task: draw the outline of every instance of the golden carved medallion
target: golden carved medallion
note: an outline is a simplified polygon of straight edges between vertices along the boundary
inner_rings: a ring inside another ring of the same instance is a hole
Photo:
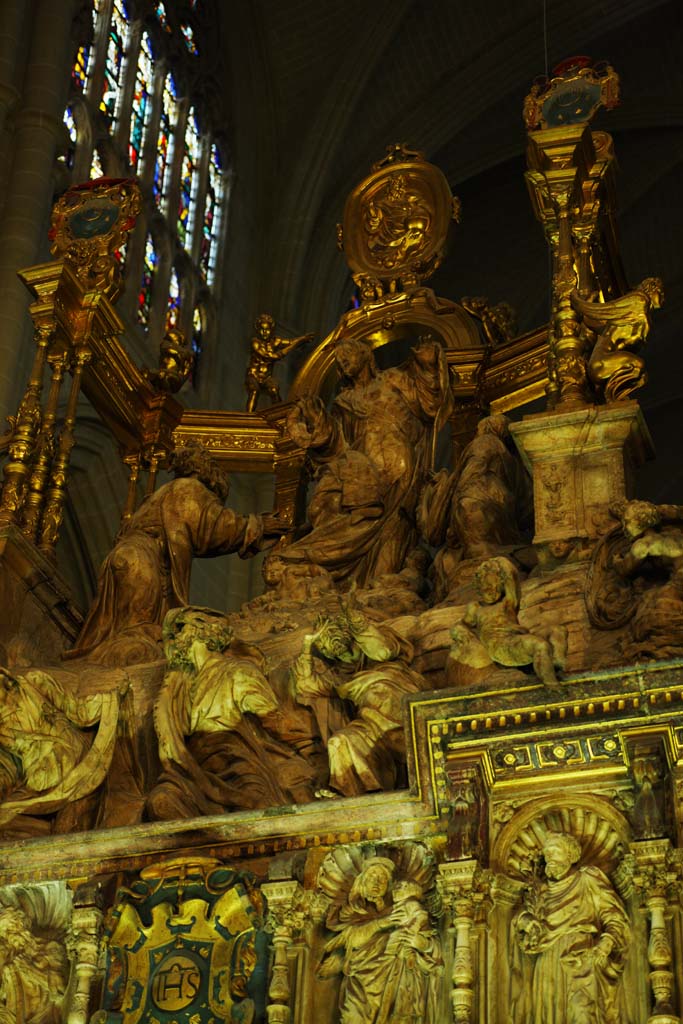
[[[403,291],[429,277],[442,262],[452,221],[459,219],[459,201],[452,196],[447,180],[438,168],[427,162],[423,154],[400,145],[389,146],[386,157],[374,165],[371,174],[356,187],[348,198],[344,212],[343,228],[339,232],[339,239],[354,277],[364,298],[379,297],[386,291]]]

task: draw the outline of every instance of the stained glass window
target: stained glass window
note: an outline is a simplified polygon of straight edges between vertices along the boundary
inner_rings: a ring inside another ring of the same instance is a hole
[[[198,165],[200,154],[200,134],[195,112],[191,107],[188,115],[185,136],[185,145],[181,170],[179,209],[177,225],[178,237],[181,244],[189,251],[192,244],[194,227],[198,173]]]
[[[180,310],[180,292],[177,272],[174,267],[172,271],[169,286],[168,308],[167,315],[167,324],[174,327],[177,326]]]
[[[127,32],[127,18],[125,6],[122,0],[114,0],[108,37],[105,68],[103,94],[100,104],[100,108],[114,125],[117,108],[117,103],[121,81],[121,73],[124,55],[124,49]]]
[[[90,174],[90,179],[95,179],[104,176],[104,172],[100,154],[96,148],[93,152]]]
[[[211,287],[215,276],[217,249],[217,241],[220,230],[220,222],[221,204],[223,199],[224,181],[220,153],[215,142],[211,148],[209,164],[209,172],[206,199],[205,203],[200,264],[207,282]]]
[[[169,35],[172,31],[171,26],[169,25],[164,3],[159,1],[156,6],[155,13],[160,24],[164,29]]]
[[[173,160],[173,152],[174,130],[177,118],[177,90],[173,76],[170,72],[165,79],[163,90],[161,111],[153,187],[155,197],[159,206],[167,198],[168,182]]]
[[[83,93],[87,78],[89,59],[91,47],[83,45],[78,49],[72,73],[72,80],[76,88]]]
[[[138,170],[149,120],[154,66],[150,42],[147,33],[142,33],[135,78],[135,83],[132,106],[130,133],[128,150],[129,154],[129,162],[132,170]]]
[[[215,325],[215,286],[228,183],[221,154],[212,137],[212,119],[221,117],[220,104],[207,96],[207,83],[196,55],[211,51],[204,24],[194,18],[201,5],[197,0],[185,0],[177,5],[165,0],[89,0],[93,25],[83,24],[72,69],[70,96],[64,114],[64,150],[58,158],[74,179],[103,177],[106,173],[139,176],[143,200],[139,223],[129,240],[127,258],[123,248],[118,255],[125,263],[126,285],[120,300],[126,316],[134,316],[147,333],[153,348],[165,322],[188,331],[196,355],[205,347]]]
[[[192,347],[195,357],[193,375],[194,378],[203,346],[203,337],[204,331],[202,311],[199,306],[196,306],[193,312],[192,331]]]
[[[75,120],[73,108],[69,105],[65,110],[63,120],[68,132],[69,142],[66,152],[60,159],[69,169],[73,168],[78,138],[78,134],[77,125]]]
[[[187,25],[182,25],[181,30],[186,46],[189,52],[194,55],[198,55],[198,49],[196,44],[191,26]]]
[[[148,326],[154,276],[158,261],[158,255],[151,234],[148,234],[146,239],[143,266],[143,274],[138,299],[138,319],[144,326]]]

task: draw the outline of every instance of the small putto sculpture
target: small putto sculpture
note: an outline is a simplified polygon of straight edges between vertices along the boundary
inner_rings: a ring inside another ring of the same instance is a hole
[[[191,375],[194,364],[194,354],[191,343],[187,340],[183,332],[177,328],[169,326],[160,344],[159,367],[157,371],[148,371],[147,376],[153,386],[159,390],[173,394],[178,392]]]
[[[255,412],[260,393],[267,393],[272,405],[281,401],[279,386],[272,373],[274,364],[303,343],[313,340],[313,333],[289,339],[275,335],[275,321],[270,314],[264,313],[257,317],[254,324],[255,334],[251,341],[251,352],[245,380],[247,395],[246,412]]]
[[[567,640],[567,632],[564,626],[555,626],[547,639],[529,631],[519,623],[520,590],[518,570],[508,558],[496,557],[482,563],[475,575],[475,584],[480,600],[469,604],[462,619],[451,631],[452,645],[449,657],[454,661],[473,668],[482,669],[495,664],[506,667],[522,667],[531,665],[541,682],[554,689],[558,684],[557,670],[565,667]]]

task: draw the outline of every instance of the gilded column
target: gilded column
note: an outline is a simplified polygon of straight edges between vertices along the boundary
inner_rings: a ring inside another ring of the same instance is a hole
[[[55,424],[60,391],[65,372],[68,364],[68,356],[64,353],[59,353],[48,357],[52,372],[49,393],[42,424],[37,441],[35,459],[25,503],[22,531],[29,539],[36,540],[38,533],[45,495],[45,490],[55,449]]]
[[[72,449],[75,443],[74,433],[78,398],[80,391],[81,380],[83,372],[92,355],[89,349],[81,348],[75,354],[72,373],[73,377],[63,424],[57,445],[50,478],[50,485],[40,527],[40,547],[48,553],[52,553],[56,544],[60,527],[63,520],[67,474]]]
[[[0,501],[0,525],[6,525],[19,519],[24,500],[28,479],[35,454],[37,440],[41,428],[42,416],[40,404],[44,369],[53,328],[49,326],[41,326],[36,331],[37,348],[28,384],[12,425],[12,434],[9,446],[10,460],[5,464],[2,494]]]

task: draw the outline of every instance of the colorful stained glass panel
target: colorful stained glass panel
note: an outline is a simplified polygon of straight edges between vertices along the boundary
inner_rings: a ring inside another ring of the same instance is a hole
[[[133,98],[129,146],[129,164],[134,171],[139,169],[150,114],[154,63],[148,33],[143,33],[141,41],[136,72]]]
[[[138,301],[138,319],[143,325],[148,325],[155,271],[158,263],[158,255],[152,238],[149,233],[146,238],[142,278]]]
[[[196,208],[196,198],[198,178],[198,166],[200,154],[200,137],[199,128],[194,110],[191,108],[188,115],[185,136],[185,145],[181,171],[181,176],[179,206],[177,229],[179,241],[189,251],[192,245]]]
[[[200,254],[200,265],[208,284],[212,285],[215,277],[216,263],[220,225],[221,211],[224,189],[224,179],[220,154],[217,146],[214,142],[211,148],[209,166],[209,171],[202,236],[202,242]]]
[[[126,11],[123,0],[114,0],[112,9],[106,56],[103,95],[100,104],[100,109],[107,115],[113,126],[115,123],[126,38],[128,29]]]
[[[173,152],[174,134],[177,117],[177,90],[173,76],[169,73],[166,77],[163,90],[159,132],[157,143],[157,154],[154,175],[153,190],[157,202],[161,207],[166,198],[173,159]]]
[[[177,273],[173,268],[169,285],[168,307],[167,314],[167,322],[169,326],[177,326],[180,310],[180,291]]]

